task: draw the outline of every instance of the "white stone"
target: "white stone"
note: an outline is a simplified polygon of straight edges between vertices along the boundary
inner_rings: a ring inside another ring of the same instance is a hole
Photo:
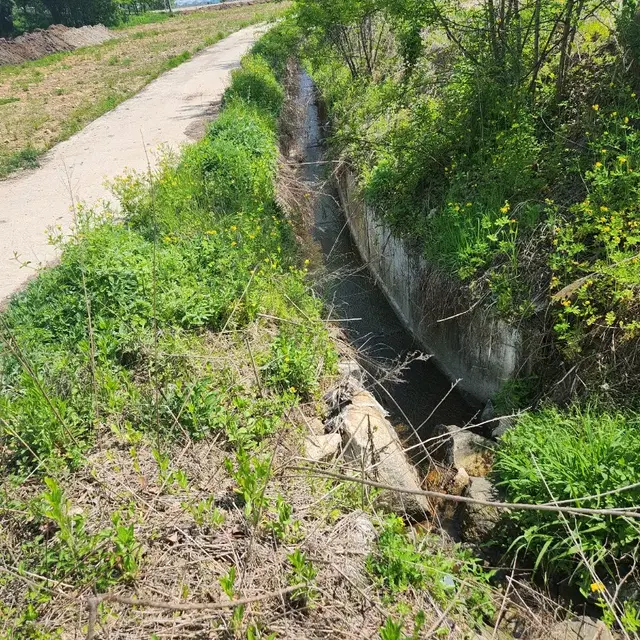
[[[342,441],[341,435],[338,432],[324,435],[310,435],[305,438],[305,457],[316,462],[329,461],[336,457],[340,450]]]

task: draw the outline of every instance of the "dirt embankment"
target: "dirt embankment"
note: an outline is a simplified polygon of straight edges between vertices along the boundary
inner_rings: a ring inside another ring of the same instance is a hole
[[[53,25],[44,30],[38,30],[25,34],[14,39],[0,39],[0,66],[10,64],[19,64],[26,61],[36,60],[46,55],[54,53],[73,50],[81,47],[100,44],[115,37],[111,31],[102,25],[88,26],[77,28],[72,28],[61,25]]]

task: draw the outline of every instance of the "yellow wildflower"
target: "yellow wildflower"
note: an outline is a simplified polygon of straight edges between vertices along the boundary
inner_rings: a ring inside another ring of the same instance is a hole
[[[598,111],[599,110],[599,106],[598,104],[594,104],[593,106],[592,104],[592,108],[594,111]]]
[[[508,202],[506,202],[504,206],[500,208],[501,213],[505,214],[510,210],[510,206]]]
[[[289,390],[291,393],[295,393],[297,391],[296,387],[292,386],[289,389]]]
[[[609,211],[608,210],[608,207],[604,206],[600,206],[600,211],[605,212]]]
[[[232,247],[236,246],[237,244],[236,240],[235,242],[234,240],[231,244]]]
[[[598,168],[602,167],[602,163],[598,161],[598,162],[595,163],[595,167]]]
[[[596,582],[591,583],[590,587],[592,592],[595,593],[595,592],[599,592],[601,593],[605,591],[605,587],[603,583],[598,581]]]
[[[205,233],[208,235],[216,235],[217,233],[217,231],[215,230],[207,230]]]
[[[233,224],[230,228],[231,231],[236,231],[237,229],[238,228],[234,225]]]

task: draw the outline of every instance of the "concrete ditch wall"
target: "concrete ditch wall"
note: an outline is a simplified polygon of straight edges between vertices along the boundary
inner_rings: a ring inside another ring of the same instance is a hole
[[[101,25],[72,28],[61,25],[53,25],[43,30],[36,30],[13,39],[0,38],[0,66],[12,64],[20,64],[27,61],[31,61],[55,53],[69,51],[86,46],[98,45],[115,37],[105,26]]]
[[[460,290],[459,284],[424,259],[417,248],[413,248],[408,241],[394,235],[389,227],[372,209],[363,203],[353,173],[344,167],[338,174],[337,184],[339,195],[353,239],[361,255],[399,317],[425,351],[433,355],[441,369],[453,380],[460,379],[459,387],[481,401],[487,401],[507,381],[513,378],[525,363],[523,337],[518,329],[509,325],[480,305],[473,309]]]

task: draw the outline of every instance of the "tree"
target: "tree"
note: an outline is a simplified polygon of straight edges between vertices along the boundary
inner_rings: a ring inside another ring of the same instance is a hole
[[[13,0],[0,0],[0,36],[7,36],[12,34],[14,30],[13,17]]]
[[[50,13],[53,22],[75,27],[100,23],[107,24],[112,24],[117,21],[118,7],[115,0],[42,0],[44,5]]]

